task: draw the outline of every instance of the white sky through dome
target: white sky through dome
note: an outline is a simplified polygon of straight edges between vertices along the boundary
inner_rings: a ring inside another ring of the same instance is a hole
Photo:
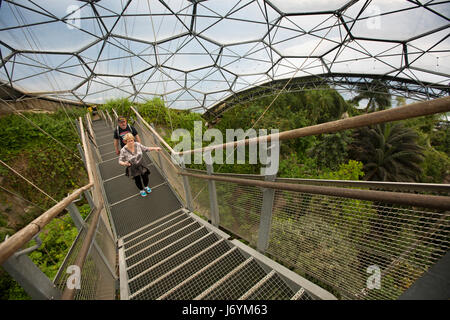
[[[126,97],[132,101],[141,102],[157,96],[163,97],[169,107],[180,109],[192,109],[202,112],[235,93],[276,80],[318,75],[322,77],[336,74],[382,76],[408,81],[409,85],[420,87],[426,92],[433,86],[448,88],[450,81],[450,1],[361,0],[357,1],[333,0],[284,0],[258,1],[218,0],[196,1],[172,0],[102,0],[93,2],[62,0],[3,0],[0,9],[0,48],[2,60],[0,78],[2,82],[25,92],[89,103],[101,103],[113,98]]]

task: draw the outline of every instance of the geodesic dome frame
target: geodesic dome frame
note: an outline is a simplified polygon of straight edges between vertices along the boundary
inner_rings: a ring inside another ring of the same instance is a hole
[[[0,9],[0,78],[4,84],[35,95],[85,103],[101,103],[113,98],[126,97],[135,102],[141,102],[160,95],[169,107],[205,112],[237,94],[259,86],[270,90],[285,89],[284,84],[295,78],[287,89],[293,90],[330,85],[342,91],[365,88],[371,91],[371,80],[378,79],[395,94],[414,99],[429,99],[448,94],[450,74],[450,44],[449,33],[450,1],[336,0],[332,1],[312,0],[299,1],[287,0],[232,0],[227,1],[199,0],[113,0],[79,1],[3,0]]]

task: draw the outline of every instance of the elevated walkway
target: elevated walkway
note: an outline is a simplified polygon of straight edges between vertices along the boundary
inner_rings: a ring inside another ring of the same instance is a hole
[[[449,234],[450,184],[437,184],[284,178],[272,176],[224,173],[214,173],[212,164],[206,164],[206,171],[183,168],[183,164],[174,164],[170,158],[174,151],[132,106],[137,118],[135,124],[145,145],[163,147],[161,151],[146,154],[144,160],[151,171],[150,182],[152,193],[144,199],[140,196],[134,182],[125,176],[125,169],[119,165],[113,145],[113,127],[117,121],[117,113],[99,112],[102,120],[92,121],[89,115],[76,123],[82,144],[78,146],[88,177],[88,183],[73,192],[0,244],[0,264],[25,290],[33,299],[93,300],[102,299],[264,299],[337,299],[333,295],[290,270],[305,274],[332,289],[340,299],[388,299],[429,297],[448,299],[448,273],[445,268],[450,247]],[[282,132],[279,140],[291,139],[449,111],[449,97],[428,101],[314,126]],[[39,234],[64,210],[68,210],[78,233],[55,277],[51,280],[27,255],[42,245]],[[85,219],[74,204],[82,195],[92,210]],[[204,149],[178,151],[178,155],[204,151]],[[292,270],[286,268],[261,253],[280,261]],[[233,238],[230,234],[239,236],[245,243]],[[29,242],[34,239],[37,244],[30,247]],[[433,287],[433,296],[427,291]]]
[[[153,191],[146,197],[141,197],[133,181],[125,175],[125,169],[118,164],[118,157],[114,150],[112,129],[102,120],[92,122],[98,148],[98,159],[97,163],[102,182],[102,187],[105,203],[117,241],[119,253],[120,298],[124,300],[159,299],[249,299],[253,300],[284,299],[336,299],[333,295],[238,241],[232,240],[230,236],[183,207],[182,202],[172,188],[164,174],[148,155],[144,155],[144,160],[151,171],[149,185]]]

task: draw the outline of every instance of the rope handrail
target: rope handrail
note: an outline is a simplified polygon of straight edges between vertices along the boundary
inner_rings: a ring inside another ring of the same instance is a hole
[[[297,183],[316,185],[338,186],[355,187],[375,189],[405,190],[409,190],[429,192],[439,192],[450,193],[450,184],[428,183],[397,182],[391,181],[371,181],[349,180],[314,179],[296,178],[285,178],[277,177],[276,182]],[[227,173],[214,172],[210,175],[243,178],[243,179],[264,180],[265,176],[257,174],[249,174]],[[184,170],[189,173],[208,174],[205,170],[186,168]]]
[[[272,138],[278,137],[278,141],[328,133],[333,133],[345,130],[352,129],[389,122],[397,121],[417,117],[446,112],[450,112],[450,96],[427,101],[417,102],[402,106],[386,110],[379,111],[339,120],[324,123],[306,127],[289,130],[274,134],[266,135],[248,139],[243,139],[236,141],[179,152],[175,152],[170,146],[156,131],[153,127],[148,124],[135,108],[131,106],[136,115],[164,146],[174,155],[179,156],[192,153],[211,151],[218,149],[222,150],[227,148],[257,143],[262,140],[270,142]]]
[[[82,140],[86,162],[86,167],[89,180],[88,184],[74,191],[69,195],[51,208],[35,219],[26,226],[0,244],[0,266],[18,250],[32,239],[37,234],[54,218],[61,212],[71,203],[78,198],[84,191],[88,190],[94,186],[94,180],[92,170],[92,166],[89,155],[88,155],[86,138],[84,132],[83,123],[80,116],[79,121]]]
[[[214,175],[187,173],[189,172],[181,172],[180,175],[189,176],[206,180],[212,180],[239,184],[243,185],[289,191],[309,193],[363,200],[397,204],[422,207],[443,210],[450,210],[450,197],[442,196],[416,194],[369,190],[353,189],[308,185],[290,183],[265,181],[237,178],[227,177]]]
[[[155,136],[170,152],[172,154],[180,154],[176,152],[170,147],[170,146],[157,132],[154,128],[147,123],[147,122],[138,112],[132,105],[131,108],[135,113],[136,115],[144,124]]]
[[[217,145],[188,150],[176,153],[177,155],[181,155],[200,152],[211,151],[217,149],[225,149],[228,147],[235,147],[241,145],[245,145],[257,143],[261,140],[269,142],[274,138],[278,137],[278,141],[328,133],[333,133],[349,129],[353,129],[362,127],[412,118],[434,114],[448,112],[450,111],[450,96],[427,101],[422,101],[386,110],[379,111],[339,120],[324,123],[306,127],[289,130],[274,134],[267,135],[249,139],[244,139]]]

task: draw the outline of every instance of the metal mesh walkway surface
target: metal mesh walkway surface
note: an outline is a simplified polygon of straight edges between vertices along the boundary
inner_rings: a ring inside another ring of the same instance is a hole
[[[125,169],[118,164],[118,157],[115,152],[113,142],[113,129],[102,120],[93,122],[93,128],[98,149],[98,168],[102,181],[102,190],[113,228],[117,239],[119,254],[120,296],[122,300],[159,299],[204,299],[211,300],[246,299],[257,300],[280,299],[336,299],[333,295],[236,240],[230,240],[230,236],[187,210],[168,182],[163,171],[153,162],[148,155],[144,155],[144,160],[151,172],[149,182],[152,192],[145,197],[141,197],[133,181],[125,175]]]

